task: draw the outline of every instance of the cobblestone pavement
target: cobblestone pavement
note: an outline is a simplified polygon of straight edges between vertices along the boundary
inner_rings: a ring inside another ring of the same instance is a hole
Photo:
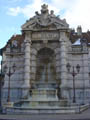
[[[85,111],[80,114],[45,114],[41,115],[43,114],[39,115],[0,115],[0,120],[3,120],[1,119],[5,120],[9,119],[7,120],[90,120],[90,107],[89,109]]]

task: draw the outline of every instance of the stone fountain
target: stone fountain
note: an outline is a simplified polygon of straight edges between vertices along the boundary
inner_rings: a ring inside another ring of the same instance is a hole
[[[50,109],[55,108],[53,109],[60,108],[62,106],[66,106],[67,104],[67,103],[66,99],[64,99],[60,98],[60,90],[57,83],[55,79],[56,75],[55,69],[52,57],[52,54],[50,58],[49,56],[48,58],[47,53],[44,53],[44,58],[43,56],[39,58],[37,70],[36,74],[36,78],[37,82],[36,81],[33,85],[32,83],[32,88],[30,90],[26,99],[22,99],[22,100],[14,104],[14,106],[23,108],[24,110],[24,108],[33,109],[46,109],[44,108]]]

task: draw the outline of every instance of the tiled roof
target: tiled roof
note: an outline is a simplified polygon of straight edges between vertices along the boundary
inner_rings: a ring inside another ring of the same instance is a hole
[[[0,55],[1,55],[3,50],[5,50],[9,43],[10,43],[15,40],[16,40],[19,47],[21,46],[21,44],[24,40],[24,35],[16,34],[18,35],[14,35],[10,38],[5,46],[5,48],[4,46],[1,50],[0,48]]]
[[[79,35],[75,32],[72,33],[71,31],[70,36],[70,40],[72,44],[76,42],[74,41],[76,41],[81,38],[83,38],[87,39],[87,42],[90,43],[90,31],[86,32],[87,33],[83,32],[82,35]],[[8,41],[5,47],[1,49],[0,50],[0,54],[2,54],[2,51],[6,49],[7,45],[13,41],[16,40],[18,44],[18,46],[21,46],[21,44],[24,40],[24,35],[23,34],[19,35],[21,34],[16,34],[18,35],[13,35]]]
[[[72,43],[72,44],[80,38],[84,38],[87,39],[87,42],[90,43],[90,31],[86,32],[87,33],[83,32],[82,35],[78,35],[77,33],[71,33],[70,35],[70,39]]]
[[[5,47],[1,49],[5,49],[9,43],[10,43],[15,40],[17,41],[18,45],[19,46],[20,46],[24,39],[24,37],[25,36],[21,35],[17,34],[19,35],[13,35],[8,41]]]

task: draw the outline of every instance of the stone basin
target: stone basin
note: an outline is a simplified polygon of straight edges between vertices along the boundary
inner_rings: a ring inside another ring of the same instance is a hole
[[[65,99],[61,99],[59,100],[57,96],[57,90],[55,89],[45,89],[47,90],[43,89],[32,89],[31,97],[30,94],[27,99],[22,99],[21,101],[14,103],[15,108],[16,107],[27,108],[50,108],[48,107],[53,108],[59,108],[61,106],[67,106],[67,100]]]

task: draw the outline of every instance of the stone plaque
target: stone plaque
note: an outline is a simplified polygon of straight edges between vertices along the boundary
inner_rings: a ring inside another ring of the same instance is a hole
[[[33,33],[32,34],[32,40],[58,40],[59,38],[59,33],[57,32],[35,32]]]

